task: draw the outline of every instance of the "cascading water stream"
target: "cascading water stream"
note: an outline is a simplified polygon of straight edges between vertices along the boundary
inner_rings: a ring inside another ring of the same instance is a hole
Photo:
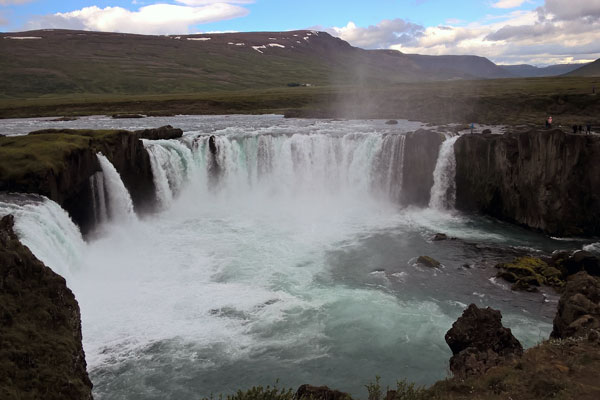
[[[134,210],[132,199],[121,178],[118,172],[109,160],[101,153],[97,153],[97,157],[103,173],[103,184],[107,196],[108,214],[112,221],[129,221],[137,219]]]
[[[188,142],[194,152],[193,157],[198,168],[195,178],[202,186],[215,186],[226,193],[239,195],[253,191],[258,191],[291,197],[301,194],[382,194],[386,200],[399,201],[402,188],[402,180],[405,136],[400,134],[381,135],[375,134],[348,134],[335,136],[322,134],[230,136],[222,135],[215,137],[216,151],[212,152],[209,144],[210,136],[200,136]],[[185,171],[173,165],[165,156],[167,142],[146,144],[153,157],[153,167],[160,171],[155,175],[161,182],[156,183],[159,191],[166,186],[164,177],[170,169],[183,180]],[[170,188],[172,179],[168,179]]]
[[[150,156],[151,166],[157,193],[157,197],[162,208],[165,209],[170,206],[174,198],[183,188],[185,183],[189,182],[194,174],[195,164],[192,152],[184,143],[174,140],[159,140],[153,141],[147,140],[143,140],[144,145]]]
[[[93,209],[96,226],[106,223],[108,220],[108,212],[106,202],[106,191],[104,183],[104,176],[102,172],[97,172],[90,178],[90,182],[92,194]]]
[[[431,189],[431,195],[428,207],[439,210],[446,210],[454,208],[456,199],[456,185],[455,181],[456,167],[456,160],[454,150],[454,145],[459,136],[447,137],[440,147],[439,153],[434,172],[434,183]]]
[[[0,216],[11,214],[15,216],[15,230],[22,243],[28,247],[36,257],[57,273],[68,279],[80,268],[86,245],[79,230],[64,210],[56,203],[42,196],[30,195],[9,194],[0,196]]]

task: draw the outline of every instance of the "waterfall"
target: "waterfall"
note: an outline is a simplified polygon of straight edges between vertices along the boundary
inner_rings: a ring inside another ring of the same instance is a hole
[[[378,178],[378,188],[388,195],[391,200],[399,201],[403,182],[403,167],[405,140],[407,136],[401,135],[388,135],[383,140],[382,146],[379,157],[375,165],[375,169],[373,172]]]
[[[456,196],[456,185],[455,181],[456,167],[456,160],[454,150],[454,144],[458,138],[458,136],[447,137],[440,147],[439,153],[434,172],[434,183],[431,189],[431,195],[429,207],[440,210],[453,209],[455,204]]]
[[[128,191],[122,181],[118,172],[109,160],[101,153],[97,153],[97,157],[101,167],[103,175],[103,185],[107,194],[108,214],[111,220],[116,221],[128,221],[135,220],[136,218],[131,197]]]
[[[150,156],[151,166],[158,199],[162,207],[165,208],[169,206],[174,198],[182,189],[185,183],[189,181],[194,173],[195,164],[192,152],[184,143],[176,140],[159,140],[153,141],[147,140],[143,140],[144,145]]]
[[[108,221],[108,213],[106,203],[106,192],[104,184],[104,176],[102,172],[98,172],[90,177],[90,182],[92,193],[92,199],[93,211],[96,225],[100,225]]]
[[[389,200],[398,201],[402,188],[402,181],[405,135],[384,135],[373,133],[349,134],[342,135],[314,134],[272,135],[268,134],[240,136],[218,135],[214,137],[217,151],[210,151],[210,136],[198,136],[190,144],[199,173],[195,177],[204,184],[235,194],[252,190],[262,190],[272,194],[294,196],[300,193],[312,193],[381,194]]]
[[[15,231],[22,243],[28,247],[36,257],[55,272],[67,278],[81,266],[82,255],[86,245],[77,226],[72,221],[67,213],[56,203],[42,196],[35,195],[3,194],[0,198],[0,217],[10,214],[15,216]]]

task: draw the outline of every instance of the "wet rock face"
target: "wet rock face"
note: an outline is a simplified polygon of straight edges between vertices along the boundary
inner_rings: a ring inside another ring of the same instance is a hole
[[[76,400],[91,399],[92,384],[87,374],[85,356],[82,346],[80,315],[79,307],[72,292],[67,288],[65,280],[35,258],[28,248],[22,245],[13,231],[14,220],[12,216],[6,216],[0,220],[0,399],[71,399]]]
[[[305,384],[299,387],[294,397],[297,400],[351,400],[351,396],[349,394],[328,388],[327,386],[322,386],[318,387]]]
[[[442,134],[435,132],[421,129],[415,132],[407,134],[405,142],[401,202],[406,205],[414,205],[426,207],[429,203],[431,187],[433,186],[433,174],[437,161],[439,150],[444,138]]]
[[[600,329],[600,279],[591,276],[585,272],[579,272],[569,278],[565,290],[561,296],[558,307],[558,311],[553,324],[552,338],[584,337],[588,335],[591,331]]]
[[[560,130],[540,131],[533,130],[528,132],[510,133],[502,135],[485,134],[479,135],[465,135],[458,139],[455,145],[456,163],[456,207],[461,210],[481,212],[503,220],[514,222],[558,236],[583,235],[600,235],[600,229],[600,169],[600,137],[591,135],[578,135],[566,134]]]
[[[491,308],[481,309],[472,303],[444,336],[453,354],[450,360],[450,369],[455,376],[462,377],[481,374],[493,367],[523,355],[523,349],[519,341],[512,335],[511,330],[502,326],[501,320],[502,316],[500,312]]]

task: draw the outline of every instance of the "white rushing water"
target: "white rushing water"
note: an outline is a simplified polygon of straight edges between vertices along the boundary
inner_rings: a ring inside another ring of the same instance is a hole
[[[94,216],[96,225],[102,225],[108,221],[108,211],[106,203],[106,199],[107,195],[106,190],[104,183],[104,174],[101,172],[97,172],[90,178],[90,182],[92,194],[93,208]]]
[[[143,139],[144,145],[150,156],[152,170],[154,177],[154,181],[157,192],[157,197],[163,209],[168,208],[171,204],[173,197],[181,191],[185,183],[189,182],[195,170],[194,159],[191,150],[184,144],[178,141],[170,140],[160,140],[152,141]]]
[[[433,176],[434,178],[434,183],[431,189],[431,195],[429,205],[430,208],[441,210],[453,209],[456,201],[456,185],[455,181],[456,167],[456,160],[454,150],[454,145],[459,136],[447,137],[440,147],[439,154]]]
[[[107,196],[107,200],[101,200],[98,204],[108,204],[108,214],[111,220],[118,221],[132,221],[136,219],[132,200],[128,191],[122,181],[118,172],[112,164],[102,153],[98,153],[97,157],[101,167],[103,175],[102,184],[105,188],[104,192]],[[98,196],[102,198],[102,192],[98,192]],[[101,210],[100,215],[105,211]]]
[[[85,354],[98,399],[169,399],[196,398],[279,381],[292,388],[304,383],[325,384],[364,398],[364,386],[379,373],[385,386],[405,378],[425,385],[445,376],[450,351],[444,341],[444,334],[469,302],[502,309],[505,322],[527,347],[548,336],[552,318],[541,295],[511,292],[492,282],[484,268],[465,269],[460,266],[496,256],[493,250],[473,249],[456,240],[439,245],[430,241],[431,234],[442,229],[451,236],[536,247],[545,245],[546,238],[514,228],[428,209],[400,209],[405,146],[404,132],[393,132],[381,122],[312,123],[255,117],[207,119],[220,129],[189,130],[181,140],[144,142],[150,157],[158,198],[164,211],[132,224],[133,208],[130,197],[115,168],[99,153],[102,171],[91,180],[97,221],[112,219],[105,232],[86,244],[64,211],[48,200],[29,202],[2,199],[0,214],[16,213],[18,234],[37,256],[66,278],[81,307]],[[415,266],[414,258],[425,254],[440,260],[445,267],[434,270]],[[449,164],[441,155],[437,165],[445,171]],[[210,151],[210,136],[215,135],[216,153]]]
[[[79,230],[62,208],[54,202],[42,196],[26,195],[7,195],[0,198],[0,216],[11,214],[15,216],[15,230],[21,241],[25,245],[31,250],[33,254],[56,272],[68,279],[80,270],[86,246]]]

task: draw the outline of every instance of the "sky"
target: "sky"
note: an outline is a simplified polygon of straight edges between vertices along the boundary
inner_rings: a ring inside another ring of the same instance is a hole
[[[343,39],[355,46],[370,49],[393,49],[408,53],[436,55],[480,55],[500,64],[531,64],[540,66],[561,63],[589,62],[600,58],[600,0],[300,0],[0,0],[0,31],[6,32],[58,28],[150,34],[178,34],[208,32],[263,31],[280,31],[302,29],[319,29]]]

